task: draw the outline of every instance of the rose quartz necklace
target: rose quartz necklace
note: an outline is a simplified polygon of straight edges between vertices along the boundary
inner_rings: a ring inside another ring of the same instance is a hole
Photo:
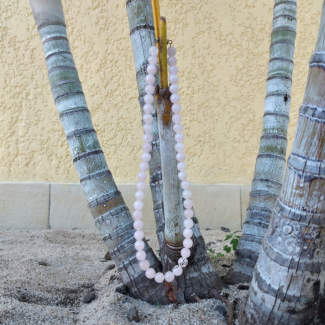
[[[143,108],[145,113],[143,117],[144,124],[143,126],[144,134],[143,139],[145,143],[142,148],[144,152],[141,157],[140,170],[138,174],[137,192],[135,194],[136,200],[134,204],[135,211],[133,213],[135,233],[134,234],[136,241],[134,245],[137,251],[136,257],[139,261],[139,268],[144,271],[147,278],[152,279],[154,278],[157,283],[161,283],[165,280],[172,283],[176,276],[180,276],[188,263],[187,259],[191,254],[190,248],[194,245],[191,238],[193,234],[192,228],[193,224],[192,218],[194,214],[192,209],[193,203],[191,199],[192,193],[189,189],[190,184],[187,180],[186,166],[185,161],[184,146],[182,142],[185,136],[181,133],[183,128],[180,123],[182,118],[180,114],[181,106],[179,103],[180,97],[177,93],[179,89],[176,63],[177,61],[175,57],[176,51],[175,47],[169,47],[167,51],[168,57],[167,62],[169,66],[169,79],[170,85],[169,90],[172,94],[169,100],[173,103],[172,108],[173,113],[172,120],[174,122],[173,129],[175,133],[176,145],[175,143],[176,159],[180,162],[176,165],[179,171],[178,177],[181,182],[182,194],[184,200],[183,204],[185,208],[184,213],[185,218],[183,234],[185,238],[183,242],[184,247],[181,251],[181,257],[178,261],[178,265],[175,266],[172,271],[169,271],[164,274],[160,272],[156,273],[154,269],[150,268],[149,261],[146,260],[146,254],[143,250],[145,245],[142,239],[144,238],[143,225],[141,219],[143,216],[142,210],[144,206],[142,201],[145,196],[143,191],[146,186],[145,180],[147,177],[148,163],[151,159],[151,153],[152,148],[151,143],[153,139],[151,133],[153,129],[152,123],[153,119],[152,115],[154,98],[153,95],[155,89],[153,85],[155,81],[155,75],[157,71],[156,65],[158,61],[157,55],[158,51],[157,46],[152,46],[149,50],[150,55],[148,59],[149,64],[147,68],[148,75],[144,78],[146,83],[144,100],[145,104]]]

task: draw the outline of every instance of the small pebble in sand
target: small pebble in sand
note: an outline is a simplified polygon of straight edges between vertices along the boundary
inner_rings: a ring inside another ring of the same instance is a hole
[[[135,307],[131,307],[133,308],[130,308],[127,315],[127,319],[132,322],[132,321],[139,322],[140,320],[137,308]]]
[[[83,297],[83,302],[88,304],[89,303],[93,301],[94,299],[95,301],[96,296],[94,292],[91,292],[87,294]]]
[[[227,317],[227,313],[226,309],[223,305],[219,304],[221,305],[217,305],[215,309],[215,311],[216,311],[222,316],[225,318]]]
[[[104,256],[105,260],[109,261],[107,260],[112,260],[112,258],[110,252],[108,252],[105,254],[105,258]]]
[[[110,264],[109,266],[108,264],[107,270],[111,270],[115,268],[115,264]]]
[[[126,286],[124,285],[122,285],[120,286],[115,289],[115,292],[117,292],[121,294],[126,295],[128,293],[127,290]]]
[[[224,233],[225,232],[229,233],[230,231],[230,229],[223,227],[221,227],[221,229]]]
[[[18,301],[22,302],[26,302],[28,299],[27,300],[27,295],[23,293],[21,294],[17,297]]]

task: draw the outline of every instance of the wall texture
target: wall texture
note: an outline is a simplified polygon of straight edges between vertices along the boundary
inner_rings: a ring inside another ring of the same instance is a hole
[[[251,184],[262,124],[263,105],[270,39],[273,1],[237,0],[161,0],[161,13],[167,17],[168,35],[177,48],[180,73],[180,91],[183,114],[186,152],[188,156],[189,179],[197,183],[214,183]],[[0,27],[0,181],[22,181],[75,183],[78,179],[52,97],[47,77],[43,51],[27,0],[1,0],[0,5],[1,18]],[[142,137],[141,122],[125,4],[126,0],[63,0],[70,42],[94,124],[110,169],[118,182],[135,182],[140,155]],[[308,62],[315,43],[319,24],[322,0],[299,0],[294,74],[288,151],[291,149],[299,107],[302,101],[308,68]]]

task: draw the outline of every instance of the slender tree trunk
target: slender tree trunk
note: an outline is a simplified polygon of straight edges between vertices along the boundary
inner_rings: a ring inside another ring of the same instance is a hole
[[[89,207],[106,245],[121,275],[123,283],[127,286],[131,295],[137,298],[156,304],[157,302],[164,303],[168,301],[164,291],[164,286],[146,278],[144,272],[139,269],[137,260],[135,256],[133,220],[121,194],[118,190],[111,173],[108,168],[94,129],[70,48],[66,33],[66,29],[61,0],[30,0],[33,13],[42,41],[52,92],[67,139],[73,159],[74,164],[79,176]],[[157,272],[162,270],[161,264],[144,239],[146,245],[144,250],[151,265]]]
[[[325,74],[325,6],[323,5],[322,18],[316,47],[309,64],[309,73],[303,103],[300,109],[293,149],[288,161],[283,188],[280,196],[275,205],[271,222],[266,236],[263,242],[261,253],[255,267],[247,303],[242,310],[240,317],[240,324],[310,324],[315,316],[320,316],[315,320],[315,324],[324,323],[325,319],[324,309],[325,261],[325,202],[324,198],[325,192]]]
[[[166,91],[160,90],[160,94],[158,98],[159,109],[157,111],[157,101],[154,102],[153,141],[152,145],[153,149],[152,156],[153,158],[150,163],[150,183],[154,207],[154,211],[156,222],[156,230],[160,248],[160,254],[164,272],[171,270],[180,256],[178,250],[174,253],[165,246],[165,226],[166,200],[171,200],[175,198],[170,195],[165,195],[163,184],[165,180],[162,174],[162,165],[169,166],[169,172],[173,173],[173,177],[177,176],[177,162],[173,160],[171,156],[162,161],[162,149],[168,154],[176,155],[172,141],[161,143],[163,129],[162,120],[165,113],[169,114],[169,122],[171,119],[170,110],[166,109],[166,105],[170,107],[170,103]],[[195,293],[199,298],[208,298],[210,289],[220,289],[225,286],[212,266],[206,251],[205,243],[200,231],[197,219],[193,216],[194,227],[193,227],[195,247],[192,251],[192,259],[182,275],[174,283],[178,302],[189,301],[194,302],[193,294]],[[155,38],[151,0],[126,0],[126,7],[128,15],[130,31],[130,35],[135,65],[141,111],[143,113],[145,80],[149,47],[153,45]],[[182,232],[183,224],[176,226],[175,223],[170,228],[170,233]],[[181,189],[178,182],[174,187],[176,197],[181,197]],[[159,76],[157,72],[156,79],[159,86]],[[157,115],[160,114],[160,122],[158,122]]]
[[[263,239],[266,233],[277,197],[280,193],[286,160],[287,136],[287,130],[289,121],[290,97],[291,92],[294,48],[296,32],[296,22],[297,0],[289,1],[275,0],[274,4],[268,77],[267,76],[262,136],[260,140],[259,152],[256,161],[254,176],[250,197],[249,205],[246,211],[246,216],[243,230],[234,259],[226,277],[226,283],[231,284],[242,282],[251,282],[252,272],[260,252]]]

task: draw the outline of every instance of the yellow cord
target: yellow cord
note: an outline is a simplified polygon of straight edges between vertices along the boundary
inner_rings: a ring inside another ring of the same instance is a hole
[[[158,52],[159,71],[160,81],[160,89],[168,89],[167,61],[167,38],[166,19],[160,16],[159,0],[152,0],[152,6],[154,22],[155,34],[156,39],[160,39],[158,43],[157,42]]]
[[[159,23],[160,15],[159,0],[151,0],[152,4],[153,16],[154,21],[155,35],[156,39],[159,39]]]
[[[163,17],[161,17],[159,23],[159,33],[160,37],[159,46],[160,50],[159,51],[159,64],[160,84],[160,88],[162,89],[166,89],[168,88],[168,84],[167,63],[167,32],[166,19]]]

